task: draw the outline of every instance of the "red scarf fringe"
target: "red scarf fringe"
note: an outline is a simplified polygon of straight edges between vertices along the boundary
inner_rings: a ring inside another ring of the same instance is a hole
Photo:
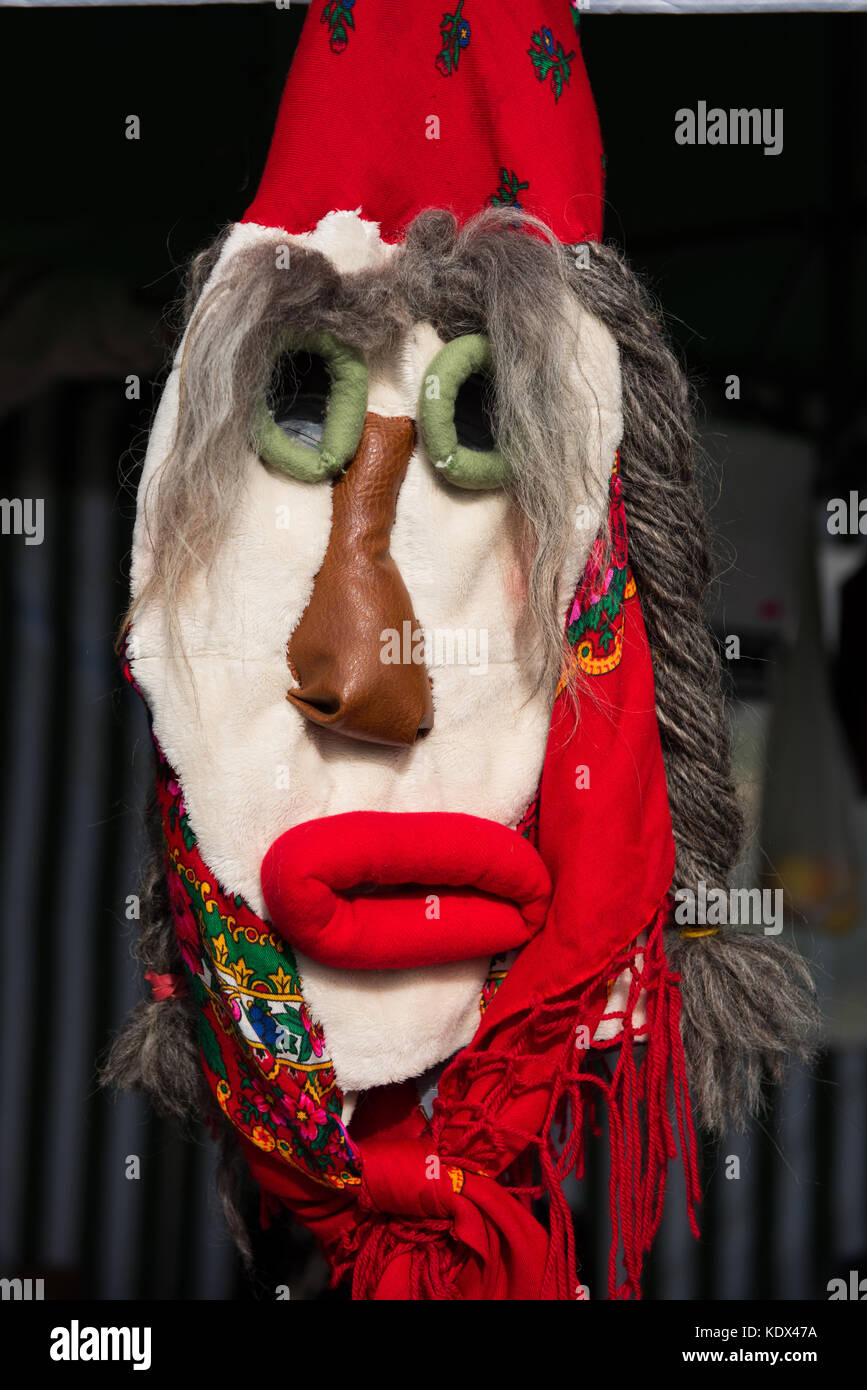
[[[606,978],[585,985],[578,998],[538,1004],[529,1014],[520,1044],[510,1051],[469,1055],[466,1066],[474,1073],[497,1070],[502,1078],[483,1106],[461,1120],[468,1147],[483,1134],[491,1155],[516,1154],[501,1185],[527,1210],[539,1199],[547,1198],[547,1255],[538,1296],[542,1300],[580,1299],[572,1217],[562,1186],[570,1173],[583,1178],[587,1130],[599,1134],[596,1117],[601,1100],[607,1102],[611,1158],[609,1196],[612,1233],[608,1265],[608,1294],[611,1299],[641,1298],[641,1268],[661,1222],[669,1161],[680,1153],[684,1164],[688,1218],[693,1235],[698,1236],[696,1209],[700,1196],[696,1146],[681,1043],[679,976],[669,969],[663,950],[663,928],[671,910],[666,902],[649,930],[647,944],[624,951],[606,970]],[[351,1271],[354,1299],[374,1299],[392,1261],[409,1256],[411,1299],[462,1299],[459,1278],[465,1259],[449,1219],[407,1219],[367,1210],[362,1206],[352,1230],[344,1235],[334,1266],[334,1283]],[[543,1126],[537,1135],[524,1134],[508,1125],[509,1099],[521,1092],[521,1064],[530,1055],[548,1052],[560,1044]],[[608,982],[627,968],[632,972],[628,1000],[621,1012],[601,1013],[599,1000],[608,994]],[[575,1046],[576,1030],[583,1023],[594,1035],[600,1017],[620,1020],[622,1031],[614,1041],[596,1040],[583,1052]],[[646,1023],[637,1030],[632,1016],[643,993]],[[433,1137],[443,1128],[444,1116],[435,1114]]]
[[[607,1076],[584,1070],[573,1076],[565,1069],[557,1075],[540,1153],[546,1190],[550,1198],[551,1258],[543,1297],[574,1297],[575,1254],[571,1214],[561,1186],[569,1172],[583,1177],[587,1130],[599,1132],[594,1120],[597,1099],[606,1101],[609,1125],[611,1169],[609,1188],[609,1205],[612,1234],[608,1264],[608,1295],[610,1299],[641,1298],[641,1271],[662,1219],[669,1161],[676,1159],[679,1147],[685,1171],[687,1214],[693,1236],[699,1237],[696,1209],[701,1198],[696,1141],[687,1085],[684,1053],[680,1031],[680,976],[669,970],[663,948],[663,926],[669,915],[668,904],[660,912],[643,951],[634,949],[625,962],[617,962],[613,974],[628,966],[633,974],[626,1009],[604,1015],[621,1021],[623,1033],[614,1044],[617,1058],[612,1068],[605,1062]],[[572,1119],[569,1137],[557,1157],[551,1142],[554,1116],[563,1097],[567,1097]],[[642,992],[646,995],[646,1024],[638,1031],[633,1024],[633,1011]],[[611,1042],[592,1042],[589,1055],[611,1053]]]

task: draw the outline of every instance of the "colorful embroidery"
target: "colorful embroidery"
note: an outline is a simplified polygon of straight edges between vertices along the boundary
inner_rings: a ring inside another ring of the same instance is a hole
[[[451,1182],[452,1189],[455,1194],[460,1194],[463,1188],[465,1175],[463,1169],[453,1166],[448,1166],[446,1170]]]
[[[522,206],[518,199],[519,192],[529,188],[529,181],[519,181],[515,172],[502,167],[500,171],[500,183],[495,192],[489,198],[487,203],[491,206],[512,206],[520,208]]]
[[[480,998],[480,1011],[484,1014],[507,975],[517,955],[517,951],[512,951],[498,954],[491,959],[489,971],[483,986]],[[538,789],[516,827],[517,833],[530,842],[535,848],[538,844],[538,825],[540,793]]]
[[[595,540],[587,566],[567,620],[566,636],[570,647],[569,662],[559,682],[557,694],[567,685],[577,668],[588,675],[599,675],[615,669],[621,659],[625,613],[624,604],[637,592],[628,564],[626,530],[618,452],[610,478],[607,544],[599,535]]]
[[[493,958],[480,997],[480,1012],[484,1014],[505,979],[517,953],[513,952],[499,955]]]
[[[346,49],[348,42],[348,30],[355,28],[354,19],[352,12],[356,0],[328,0],[323,9],[320,22],[328,24],[330,32],[329,45],[333,52],[340,53]]]
[[[581,17],[579,12],[581,8],[587,4],[587,0],[571,0],[570,11],[573,24],[576,32],[580,32]]]
[[[321,1030],[312,1020],[303,999],[293,951],[237,896],[225,896],[201,858],[186,820],[179,783],[158,748],[157,784],[166,844],[169,891],[180,949],[192,996],[199,1009],[199,1041],[207,1079],[225,1115],[235,1127],[261,1149],[275,1154],[316,1180],[339,1188],[360,1181],[360,1156],[341,1120],[342,1098]]]
[[[182,835],[186,850],[191,850],[196,844],[196,838],[189,821],[180,784],[174,777],[169,777],[167,784],[167,791],[171,799],[168,815],[170,828],[174,831],[177,827]]]
[[[569,84],[572,61],[576,55],[574,50],[567,54],[559,41],[555,41],[551,29],[544,25],[539,31],[533,31],[530,48],[526,51],[531,58],[537,78],[541,83],[550,77],[550,85],[555,97],[555,102],[559,102],[564,86]]]
[[[464,0],[460,0],[454,14],[444,13],[440,25],[440,33],[443,46],[435,61],[436,68],[445,76],[450,76],[457,70],[461,51],[468,46],[471,34],[471,27],[468,21],[462,17],[462,13]]]

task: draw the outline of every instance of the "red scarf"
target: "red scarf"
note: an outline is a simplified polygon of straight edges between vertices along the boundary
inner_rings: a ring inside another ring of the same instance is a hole
[[[628,566],[620,479],[612,473],[608,545],[596,542],[566,628],[579,676],[580,718],[562,689],[554,704],[539,794],[523,826],[528,839],[491,825],[491,856],[517,851],[499,879],[513,883],[520,907],[485,916],[463,955],[476,955],[485,932],[508,931],[508,945],[526,941],[508,972],[493,973],[477,1034],[444,1069],[430,1121],[411,1081],[366,1093],[347,1132],[340,1119],[341,1100],[317,1026],[307,1017],[297,982],[284,986],[304,1025],[304,1071],[281,1062],[268,1032],[270,1013],[256,1026],[255,1054],[220,1001],[214,977],[214,931],[245,936],[249,963],[254,942],[293,971],[292,951],[239,899],[226,899],[198,855],[177,784],[164,763],[160,786],[172,895],[181,945],[205,1028],[201,1041],[206,1074],[224,1111],[233,1123],[263,1195],[263,1216],[282,1204],[315,1232],[338,1279],[351,1273],[355,1299],[569,1299],[581,1297],[570,1213],[561,1187],[567,1174],[582,1175],[584,1137],[598,1101],[607,1101],[612,1157],[609,1297],[640,1297],[641,1265],[661,1219],[667,1164],[678,1148],[669,1108],[670,1092],[686,1171],[690,1224],[700,1194],[679,1024],[680,992],[663,954],[663,927],[669,918],[674,847],[655,705],[652,665],[642,614]],[[305,949],[326,924],[337,963],[372,968],[454,957],[454,941],[439,942],[440,954],[415,956],[398,912],[383,915],[365,958],[365,933],[338,894],[324,893],[315,858],[325,842],[313,821],[282,838],[304,845],[295,879],[307,896],[288,943]],[[462,835],[443,835],[436,858],[445,885],[461,885]],[[382,816],[356,812],[353,859],[361,862]],[[626,968],[632,973],[628,1001],[620,1014],[605,1013],[611,983]],[[615,1044],[594,1038],[602,1016],[619,1019],[623,1030]],[[647,1021],[637,1033],[632,1014],[643,994]],[[398,852],[391,882],[403,882]],[[275,1015],[299,1031],[293,1014]],[[442,817],[443,825],[473,818]]]

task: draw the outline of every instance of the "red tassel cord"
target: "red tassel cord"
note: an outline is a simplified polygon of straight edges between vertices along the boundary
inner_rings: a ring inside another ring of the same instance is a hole
[[[188,989],[184,977],[178,974],[170,973],[159,973],[150,971],[145,973],[145,979],[151,984],[152,998],[154,1002],[159,1002],[172,997],[181,998],[187,997]]]

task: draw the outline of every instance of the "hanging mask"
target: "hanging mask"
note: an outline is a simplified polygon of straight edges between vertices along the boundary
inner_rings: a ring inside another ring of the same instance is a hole
[[[808,1046],[813,1007],[801,965],[776,943],[735,933],[676,927],[672,894],[681,884],[725,882],[739,839],[714,647],[699,614],[707,560],[682,379],[642,292],[618,255],[600,245],[603,152],[570,5],[544,0],[537,25],[484,0],[450,14],[423,0],[409,12],[379,3],[333,6],[303,28],[261,187],[250,209],[195,266],[191,313],[154,423],[138,498],[125,669],[149,707],[156,751],[157,884],[146,910],[159,916],[148,966],[154,998],[136,1014],[114,1077],[215,1118],[260,1185],[264,1219],[283,1208],[314,1231],[337,1278],[351,1274],[355,1298],[574,1299],[580,1279],[563,1179],[581,1170],[586,1118],[596,1102],[608,1102],[612,1148],[613,1295],[639,1294],[641,1262],[660,1220],[667,1161],[682,1151],[692,1223],[698,1198],[690,1092],[700,1118],[717,1128],[755,1104],[760,1063]],[[196,1049],[196,1082],[171,1061]]]

